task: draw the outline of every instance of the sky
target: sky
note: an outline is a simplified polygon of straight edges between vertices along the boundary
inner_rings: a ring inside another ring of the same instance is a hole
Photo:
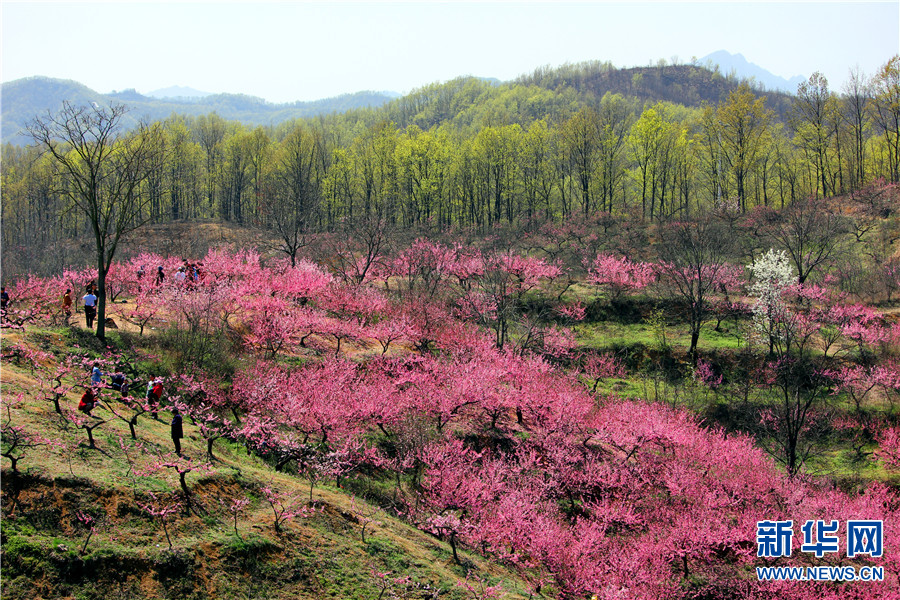
[[[594,2],[428,2],[220,2],[57,2],[0,0],[2,27],[2,58],[0,78],[4,82],[35,75],[75,80],[101,93],[133,88],[142,93],[177,85],[214,93],[244,93],[278,103],[319,99],[365,90],[407,93],[425,85],[467,75],[508,80],[542,67],[593,60],[610,61],[618,68],[654,64],[660,59],[687,62],[719,50],[743,54],[746,59],[784,78],[821,72],[828,78],[831,89],[839,90],[853,68],[869,76],[900,51],[900,1],[786,2]]]

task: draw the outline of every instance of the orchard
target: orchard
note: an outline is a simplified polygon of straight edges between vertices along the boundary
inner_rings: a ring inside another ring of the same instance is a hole
[[[112,264],[106,279],[106,316],[119,326],[98,342],[61,303],[62,292],[92,279],[90,268],[6,282],[11,299],[3,324],[3,405],[4,518],[28,518],[17,481],[32,468],[52,478],[102,468],[113,486],[132,489],[134,518],[154,525],[172,557],[187,540],[187,520],[217,520],[238,539],[251,534],[250,513],[261,515],[252,527],[274,536],[328,515],[318,493],[366,495],[345,511],[359,525],[363,544],[386,519],[398,519],[448,547],[447,563],[459,574],[455,592],[467,597],[626,598],[886,598],[900,594],[896,475],[900,458],[896,405],[900,393],[899,330],[890,298],[897,284],[873,272],[869,286],[848,289],[836,251],[818,246],[792,253],[797,236],[784,214],[751,212],[734,222],[716,216],[646,228],[650,247],[629,247],[629,223],[622,220],[599,242],[571,234],[585,222],[533,228],[467,245],[433,239],[393,240],[371,255],[361,243],[342,256],[321,257],[333,244],[322,235],[321,253],[287,260],[244,249],[216,248],[197,260],[196,276],[175,278],[181,259],[145,253]],[[72,522],[83,543],[82,552],[112,535],[99,524],[122,517],[101,503]],[[883,573],[882,580],[766,580],[758,568],[801,568],[802,572]],[[370,577],[384,594],[424,594],[424,583],[378,569]],[[258,465],[213,501],[203,486],[237,467],[241,451]],[[174,455],[163,435],[174,407],[184,416],[186,456]],[[88,414],[73,409],[96,361],[105,378],[94,389],[100,404]],[[518,587],[487,580],[474,567],[473,556],[512,572]],[[879,546],[853,544],[856,521],[881,523]],[[793,536],[768,539],[764,523],[791,523]],[[167,274],[161,282],[136,274],[144,266]],[[158,377],[165,392],[160,399],[144,391]],[[130,386],[110,387],[113,373],[123,373]],[[831,531],[834,549],[812,551]]]

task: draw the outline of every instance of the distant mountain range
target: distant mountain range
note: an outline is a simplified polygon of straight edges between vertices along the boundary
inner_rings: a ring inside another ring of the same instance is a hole
[[[699,60],[699,65],[718,65],[720,72],[727,76],[732,70],[739,79],[751,79],[765,87],[767,90],[780,91],[791,94],[795,94],[800,83],[804,82],[808,78],[798,75],[794,76],[788,79],[778,76],[753,63],[750,63],[742,54],[732,54],[723,50],[719,50],[704,57]]]
[[[78,82],[44,77],[29,77],[5,83],[0,88],[2,107],[0,134],[3,143],[26,145],[31,140],[22,133],[27,124],[38,115],[59,111],[64,100],[77,105],[120,103],[126,104],[131,110],[123,124],[126,128],[136,125],[139,119],[152,121],[164,119],[173,114],[200,115],[215,112],[227,120],[237,120],[249,125],[270,125],[297,118],[304,118],[322,114],[341,113],[360,108],[382,106],[400,95],[395,93],[364,91],[315,101],[275,104],[258,97],[236,94],[211,94],[185,87],[173,87],[155,91],[148,95],[143,95],[132,89],[104,94],[97,92]]]

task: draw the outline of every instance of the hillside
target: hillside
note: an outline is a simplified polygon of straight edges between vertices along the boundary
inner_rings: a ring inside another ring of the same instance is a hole
[[[374,481],[350,477],[340,483],[319,481],[311,491],[309,482],[276,471],[257,455],[250,456],[240,445],[221,438],[212,448],[216,458],[205,464],[207,444],[195,423],[186,420],[182,460],[171,453],[167,408],[156,421],[147,414],[136,420],[137,439],[131,439],[127,423],[113,415],[127,413],[126,406],[111,397],[96,412],[95,448],[90,448],[82,429],[54,412],[52,404],[41,401],[41,372],[64,366],[64,357],[80,353],[101,355],[104,348],[78,327],[69,329],[36,330],[26,335],[4,332],[2,382],[5,411],[14,410],[17,427],[30,432],[42,431],[50,444],[13,452],[22,457],[17,470],[3,469],[2,569],[4,598],[123,598],[290,598],[294,599],[397,598],[471,598],[459,582],[501,584],[508,598],[526,598],[525,583],[508,570],[466,552],[460,565],[455,563],[449,546],[397,519],[388,490]],[[179,472],[186,468],[188,496],[180,496],[180,508],[166,518],[165,527],[147,511],[149,505],[174,505],[179,487]],[[120,333],[109,340],[113,348],[142,342],[136,334]],[[74,409],[81,391],[75,388],[58,399],[65,412]],[[22,356],[42,348],[48,351],[37,368]],[[266,488],[279,494],[273,505],[267,501]],[[273,507],[284,520],[276,527]],[[152,361],[132,365],[140,369],[151,366]],[[158,467],[167,460],[174,468]],[[11,348],[20,358],[10,358]],[[5,445],[10,431],[4,428]]]
[[[58,110],[64,100],[74,104],[107,104],[114,101],[127,104],[132,110],[123,124],[127,127],[134,127],[139,119],[162,120],[174,113],[195,116],[215,112],[225,119],[236,120],[249,125],[271,125],[293,119],[305,118],[322,114],[339,113],[363,107],[377,107],[391,100],[392,96],[377,92],[359,92],[316,101],[274,104],[252,96],[232,94],[213,94],[197,98],[155,98],[142,95],[133,90],[104,94],[96,92],[77,82],[43,77],[32,77],[2,84],[2,130],[0,134],[4,143],[27,144],[30,140],[21,133],[26,124],[37,115]]]
[[[553,89],[571,87],[598,100],[606,93],[620,94],[627,97],[635,97],[646,102],[666,101],[695,108],[703,103],[716,105],[723,100],[745,80],[741,77],[712,70],[700,65],[684,64],[615,69],[607,63],[593,62],[576,65],[568,65],[556,69],[542,68],[521,77],[517,81],[526,85],[531,84]],[[766,95],[768,107],[780,114],[786,114],[792,97],[780,91],[760,91],[758,95]]]
[[[252,96],[233,94],[214,94],[190,97],[146,97],[131,89],[102,95],[76,82],[39,77],[23,79],[2,84],[2,140],[14,144],[27,144],[30,140],[21,134],[22,129],[35,115],[57,110],[64,99],[79,104],[121,102],[132,108],[124,125],[135,126],[138,119],[161,120],[173,114],[198,116],[214,112],[225,119],[238,121],[246,125],[274,125],[288,120],[335,113],[345,113],[363,108],[376,109],[370,120],[383,116],[402,126],[413,123],[425,128],[448,122],[471,125],[471,108],[479,110],[499,96],[516,95],[516,86],[531,86],[553,95],[553,99],[528,99],[535,104],[534,114],[520,115],[534,119],[566,115],[571,109],[569,95],[574,94],[580,103],[596,104],[607,93],[619,94],[643,102],[666,101],[692,107],[705,103],[717,104],[739,86],[741,79],[699,66],[678,65],[616,69],[609,64],[596,61],[554,68],[542,67],[511,82],[469,77],[429,85],[398,99],[385,92],[360,92],[317,101],[273,104]],[[791,96],[780,92],[765,92],[768,105],[781,115],[787,114]]]
[[[480,237],[401,241],[367,255],[361,236],[321,236],[293,263],[275,253],[259,254],[237,230],[210,227],[196,238],[223,240],[219,248],[181,245],[182,258],[144,252],[114,265],[107,283],[107,315],[120,325],[100,340],[60,307],[58,289],[81,289],[94,275],[90,268],[15,281],[2,332],[3,578],[7,597],[502,598],[726,600],[744,594],[812,600],[872,600],[896,594],[899,431],[894,422],[900,382],[894,282],[867,265],[870,283],[851,293],[824,275],[840,262],[818,263],[808,283],[797,283],[789,256],[772,250],[797,221],[815,220],[819,246],[880,240],[897,226],[893,211],[879,211],[860,241],[845,226],[864,206],[812,202],[761,215],[719,215],[688,224],[614,223],[584,231],[580,222]],[[771,582],[757,570],[776,565],[829,568],[833,558],[802,550],[789,557],[758,555],[761,520],[802,523],[819,519],[881,521],[885,551],[846,557],[841,568],[880,575],[872,581]],[[89,417],[74,408],[94,364],[101,403]],[[174,455],[170,425],[176,407],[183,416],[183,456]],[[696,273],[709,284],[703,300],[692,300],[682,275]],[[108,387],[118,371],[132,382],[130,397]],[[679,250],[679,240],[711,248],[702,258]],[[144,396],[145,384],[160,377],[158,396]],[[758,253],[748,270],[741,248]],[[893,187],[883,199],[897,205]]]

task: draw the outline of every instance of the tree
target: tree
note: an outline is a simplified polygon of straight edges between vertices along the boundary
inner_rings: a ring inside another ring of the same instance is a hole
[[[746,210],[746,183],[749,177],[759,166],[759,161],[766,134],[769,130],[772,112],[764,108],[765,97],[757,98],[745,83],[737,89],[731,92],[727,100],[717,111],[719,128],[719,143],[722,149],[721,156],[734,181],[736,197],[741,204],[742,209]]]
[[[225,135],[226,124],[223,118],[215,113],[204,115],[198,118],[194,133],[205,154],[206,162],[206,178],[207,208],[211,215],[215,210],[215,201],[216,181],[222,162],[222,145]]]
[[[888,153],[888,171],[891,182],[900,182],[900,55],[895,55],[878,71],[873,81],[874,103],[874,119],[879,128],[883,132]]]
[[[239,224],[243,223],[244,217],[243,198],[250,185],[251,176],[250,172],[251,134],[238,124],[224,142],[224,161],[222,171],[222,195],[220,199],[220,215],[226,221],[233,220]]]
[[[591,107],[584,107],[561,127],[561,133],[562,149],[569,161],[569,168],[573,179],[577,180],[583,211],[585,215],[589,214],[592,206],[593,194],[593,183],[598,152],[600,131],[602,126],[598,114]]]
[[[675,172],[675,164],[679,156],[684,156],[687,152],[687,142],[685,128],[675,121],[671,105],[659,103],[652,108],[645,110],[630,129],[628,141],[630,159],[638,166],[633,175],[641,188],[642,215],[651,219],[656,215],[662,220],[672,212],[672,207],[666,208],[666,194],[672,191]],[[649,213],[647,204],[649,199]]]
[[[796,202],[778,214],[771,225],[770,236],[787,254],[797,271],[799,284],[803,284],[815,270],[825,267],[842,251],[842,235],[846,230],[846,222],[842,216],[831,211],[824,200],[809,200]]]
[[[521,129],[518,125],[485,127],[476,135],[473,144],[475,155],[475,166],[488,209],[488,224],[492,225],[500,222],[505,215],[507,222],[512,222],[513,206],[515,195],[514,185],[518,168],[515,149],[520,145],[519,140],[522,134]]]
[[[599,142],[597,154],[597,163],[599,175],[600,199],[600,210],[612,213],[614,198],[623,185],[627,135],[634,120],[633,112],[621,95],[608,92],[601,99],[599,110]]]
[[[655,276],[652,265],[648,263],[641,263],[632,261],[625,257],[620,258],[610,254],[601,253],[594,259],[588,274],[587,281],[595,285],[607,286],[610,291],[612,299],[617,300],[626,290],[639,290],[643,289],[653,282]]]
[[[829,186],[829,152],[834,131],[830,124],[833,119],[833,114],[838,111],[837,100],[833,93],[829,91],[827,79],[817,71],[809,79],[798,86],[797,97],[793,106],[792,125],[796,134],[795,143],[804,150],[813,164],[816,174],[816,189],[818,194],[825,196],[834,191],[834,185]]]
[[[318,206],[322,179],[319,166],[321,162],[321,142],[318,132],[296,125],[288,134],[284,140],[275,159],[274,178],[274,190],[265,207],[270,218],[271,225],[279,235],[281,244],[279,249],[290,257],[292,266],[296,264],[297,254],[307,242],[306,234],[314,220],[314,212]]]
[[[770,250],[756,260],[748,267],[753,276],[753,281],[748,288],[750,295],[757,298],[752,307],[754,328],[767,339],[770,356],[781,355],[789,355],[796,350],[802,349],[813,331],[813,327],[809,319],[793,310],[788,303],[787,294],[797,291],[797,279],[786,252]]]
[[[849,125],[851,139],[850,168],[848,172],[850,179],[850,188],[853,192],[864,186],[866,174],[866,151],[867,131],[870,125],[869,107],[871,103],[871,87],[867,84],[863,75],[858,69],[851,70],[850,77],[844,86],[843,114]]]
[[[95,240],[98,294],[97,337],[103,339],[105,335],[106,293],[106,279],[119,243],[126,234],[146,223],[149,198],[142,188],[163,151],[161,131],[157,124],[149,126],[140,123],[135,131],[125,134],[120,132],[128,109],[120,103],[102,107],[94,103],[92,107],[78,106],[66,102],[57,114],[49,113],[32,121],[27,128],[28,133],[39,147],[54,160],[56,178],[62,193],[87,219]]]
[[[543,209],[547,217],[552,216],[553,212],[551,201],[554,189],[557,185],[553,159],[556,152],[556,136],[555,131],[549,128],[546,121],[542,119],[531,124],[523,135],[522,142],[519,152],[520,170],[523,192],[526,202],[527,217],[531,219],[539,210]]]
[[[671,296],[683,301],[688,312],[688,322],[691,335],[690,354],[695,365],[697,358],[697,346],[702,325],[709,317],[712,311],[711,296],[737,286],[739,282],[739,270],[726,261],[730,247],[730,240],[726,229],[713,220],[703,220],[696,223],[675,223],[660,229],[658,252],[661,259],[657,268],[659,281],[668,291]]]

